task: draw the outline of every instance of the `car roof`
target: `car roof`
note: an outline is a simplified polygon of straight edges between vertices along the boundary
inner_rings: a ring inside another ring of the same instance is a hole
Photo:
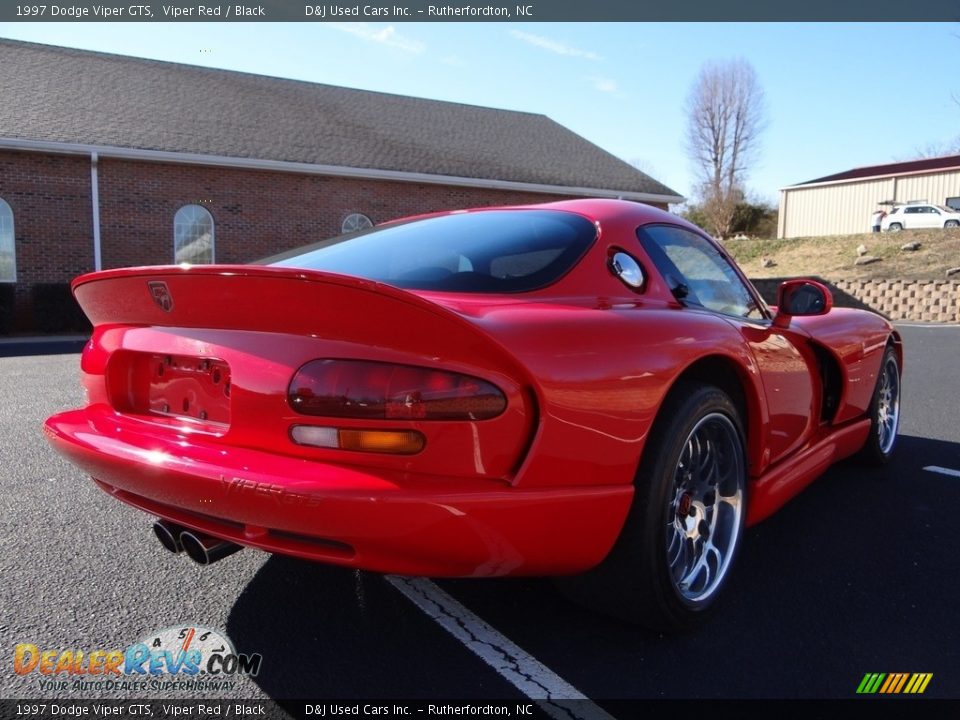
[[[573,212],[600,222],[607,221],[622,220],[628,222],[635,222],[639,225],[658,222],[665,222],[694,227],[678,216],[650,205],[627,200],[594,198],[592,199],[572,199],[540,204],[511,206],[516,209],[552,209]]]

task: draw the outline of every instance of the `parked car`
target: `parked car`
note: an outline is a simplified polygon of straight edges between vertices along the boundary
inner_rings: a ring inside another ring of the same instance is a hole
[[[913,203],[895,206],[881,221],[881,230],[895,232],[907,229],[938,228],[953,228],[960,227],[960,212],[945,206],[929,204]]]
[[[887,320],[871,312],[833,308],[830,290],[814,280],[788,280],[780,286],[777,308],[768,307],[720,245],[701,230],[672,214],[641,204],[609,200],[573,200],[543,205],[453,212],[393,222],[295,250],[253,266],[134,267],[86,274],[73,281],[74,294],[96,329],[80,360],[89,404],[47,419],[46,437],[111,496],[159,518],[153,529],[165,548],[207,565],[245,546],[370,571],[428,576],[565,576],[560,585],[572,596],[606,611],[666,631],[694,626],[711,612],[728,581],[748,525],[766,519],[835,461],[855,454],[868,463],[885,463],[894,451],[899,420],[901,337]]]

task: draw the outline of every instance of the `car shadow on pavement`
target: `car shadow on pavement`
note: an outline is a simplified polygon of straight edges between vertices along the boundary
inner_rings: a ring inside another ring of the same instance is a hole
[[[955,623],[953,606],[942,598],[960,596],[960,575],[946,570],[955,566],[955,525],[944,520],[944,509],[960,505],[960,480],[922,469],[930,465],[960,469],[960,444],[902,435],[895,460],[883,468],[865,468],[851,460],[838,464],[773,516],[748,531],[739,565],[716,616],[701,628],[681,636],[662,636],[609,618],[570,603],[543,579],[436,581],[442,589],[587,696],[595,699],[630,698],[852,697],[865,672],[900,671],[936,673],[926,696],[960,696],[960,680],[948,672],[955,660],[953,646],[943,642],[943,631]],[[516,691],[378,575],[351,571],[276,556],[266,562],[236,602],[226,627],[239,652],[263,653],[263,669],[255,681],[273,698],[478,697],[515,697]]]
[[[238,652],[263,654],[262,667],[254,681],[272,698],[350,699],[448,697],[519,697],[518,692],[493,672],[484,673],[484,666],[380,576],[275,555],[266,561],[232,607],[226,629]]]
[[[852,698],[864,673],[874,667],[911,668],[911,672],[941,672],[924,694],[931,697],[960,697],[960,679],[953,671],[956,650],[943,641],[943,630],[954,622],[955,607],[942,598],[960,596],[960,575],[946,570],[955,566],[955,522],[947,509],[960,505],[960,479],[922,469],[930,465],[960,470],[960,443],[901,435],[895,458],[885,467],[865,467],[853,459],[837,464],[770,518],[748,530],[740,560],[715,616],[695,631],[675,636],[660,636],[568,605],[543,581],[446,581],[439,585],[591,698]]]

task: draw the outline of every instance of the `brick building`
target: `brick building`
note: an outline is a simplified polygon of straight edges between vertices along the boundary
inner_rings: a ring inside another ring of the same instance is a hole
[[[36,326],[37,288],[63,287],[77,274],[94,269],[185,261],[239,263],[398,216],[451,208],[548,201],[570,196],[621,197],[661,206],[683,200],[674,191],[542,115],[500,110],[0,39],[0,211],[0,292],[0,332]]]

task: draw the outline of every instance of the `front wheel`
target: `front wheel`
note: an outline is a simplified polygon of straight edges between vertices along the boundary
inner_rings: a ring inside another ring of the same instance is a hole
[[[949,220],[945,222],[944,227],[947,228],[955,228],[960,227],[960,221],[954,220]]]
[[[893,348],[888,346],[884,354],[874,393],[868,413],[871,422],[870,433],[860,455],[861,460],[872,465],[882,465],[887,463],[893,455],[899,426],[901,390],[901,375],[897,353]]]
[[[746,507],[746,466],[742,425],[737,408],[726,394],[714,386],[684,383],[672,390],[646,443],[636,478],[633,504],[617,544],[600,567],[585,576],[562,584],[576,599],[621,618],[667,633],[693,628],[708,617],[727,582],[741,545]]]

